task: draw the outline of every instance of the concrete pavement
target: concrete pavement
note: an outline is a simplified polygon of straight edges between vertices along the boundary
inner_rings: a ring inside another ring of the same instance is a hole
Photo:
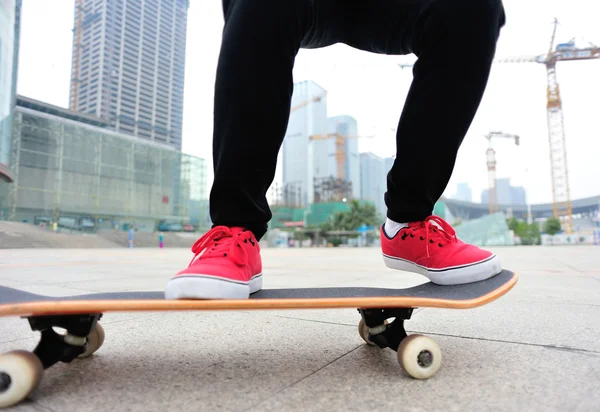
[[[355,310],[315,310],[106,314],[102,322],[106,332],[105,345],[91,358],[58,365],[47,370],[38,391],[14,411],[111,411],[218,410],[230,411],[313,410],[451,411],[455,410],[528,411],[597,411],[600,400],[600,246],[496,248],[506,268],[519,272],[520,281],[508,295],[484,307],[468,310],[420,309],[406,325],[409,331],[427,334],[442,346],[443,366],[436,376],[427,381],[416,381],[403,373],[392,350],[382,350],[364,345],[356,330],[359,317]],[[192,254],[186,249],[133,249],[0,250],[0,284],[42,294],[56,295],[129,290],[162,290],[170,276],[189,262]],[[366,286],[405,287],[424,282],[419,275],[392,271],[384,267],[377,249],[263,249],[265,287]],[[0,318],[0,352],[16,349],[34,349],[37,336],[23,319]]]

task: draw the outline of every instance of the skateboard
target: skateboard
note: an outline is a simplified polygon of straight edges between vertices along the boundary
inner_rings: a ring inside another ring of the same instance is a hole
[[[400,365],[412,378],[425,379],[432,377],[441,367],[442,355],[439,345],[429,337],[418,334],[407,335],[404,325],[416,308],[470,309],[487,304],[507,293],[519,281],[516,273],[506,270],[491,278],[483,281],[463,285],[441,286],[429,282],[411,288],[399,289],[357,287],[284,289],[264,289],[251,295],[250,299],[220,300],[165,300],[163,292],[129,292],[101,293],[60,297],[43,296],[7,287],[0,286],[0,316],[18,316],[27,319],[32,330],[40,332],[41,337],[34,351],[13,351],[0,355],[0,408],[17,404],[35,390],[40,381],[44,370],[59,362],[69,363],[75,359],[89,357],[101,348],[106,335],[99,321],[104,313],[138,311],[186,311],[316,309],[349,308],[358,309],[361,318],[358,324],[358,333],[367,344],[396,351]],[[65,332],[59,333],[52,328],[61,328]]]

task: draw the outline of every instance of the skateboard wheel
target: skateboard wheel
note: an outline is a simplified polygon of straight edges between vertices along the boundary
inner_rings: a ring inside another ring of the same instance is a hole
[[[104,341],[105,337],[105,333],[103,327],[97,322],[95,327],[87,337],[87,348],[85,352],[78,356],[80,358],[86,358],[90,356],[96,352],[102,345]]]
[[[13,351],[0,355],[0,408],[10,407],[22,401],[36,389],[42,377],[43,371],[42,363],[36,355],[30,352],[20,350]]]
[[[398,360],[403,369],[412,377],[418,379],[427,379],[435,375],[441,366],[442,358],[441,350],[438,344],[432,339],[426,336],[418,334],[413,334],[403,339],[400,344],[397,352]]]

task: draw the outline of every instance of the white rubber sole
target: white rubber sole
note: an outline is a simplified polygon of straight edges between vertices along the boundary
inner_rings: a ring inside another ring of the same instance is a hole
[[[389,256],[384,254],[383,258],[387,267],[394,269],[416,273],[420,274],[428,278],[432,282],[439,285],[453,285],[471,283],[488,279],[498,274],[502,271],[502,267],[499,257],[494,255],[484,260],[467,265],[446,268],[444,269],[431,269],[402,259]]]
[[[172,279],[168,282],[165,293],[165,299],[248,299],[250,294],[262,289],[262,273],[253,277],[248,283],[207,275],[196,274],[192,275],[183,275]]]

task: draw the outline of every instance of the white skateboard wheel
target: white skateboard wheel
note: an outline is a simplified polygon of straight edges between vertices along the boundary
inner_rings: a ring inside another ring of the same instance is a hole
[[[43,375],[43,367],[41,362],[35,354],[25,351],[20,350],[13,351],[0,355],[0,408],[4,408],[12,406],[22,401],[36,389]]]
[[[406,372],[415,379],[427,379],[435,375],[441,366],[442,358],[441,350],[438,344],[432,339],[426,336],[418,334],[414,334],[403,339],[398,348],[397,354],[399,363]]]

